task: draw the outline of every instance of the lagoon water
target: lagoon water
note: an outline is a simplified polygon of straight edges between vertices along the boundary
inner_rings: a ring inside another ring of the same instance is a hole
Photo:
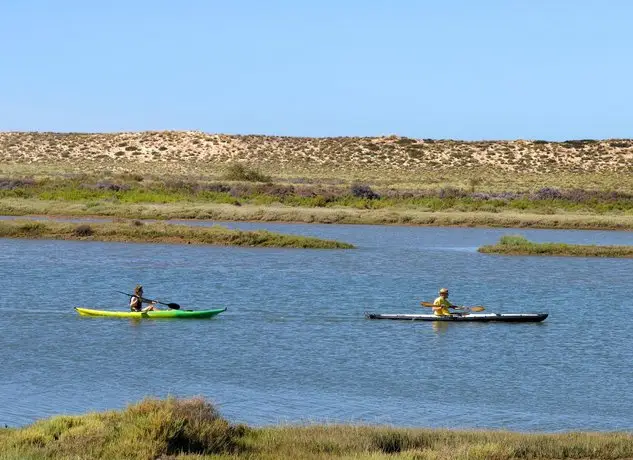
[[[563,231],[229,223],[230,227],[257,228],[336,239],[357,244],[356,250],[273,249],[0,239],[0,425],[19,426],[53,415],[122,408],[147,396],[206,396],[231,421],[255,425],[334,422],[426,427],[476,428],[555,432],[575,430],[633,430],[633,326],[633,260],[550,257],[512,257],[477,254],[476,247],[494,242],[504,234],[522,234],[535,241],[557,241],[587,244],[633,244],[632,232]],[[365,320],[364,312],[416,313],[430,310],[419,307],[420,300],[432,301],[441,286],[450,287],[453,302],[485,305],[490,312],[549,312],[550,318],[539,324],[443,324]],[[80,305],[103,309],[126,309],[127,298],[115,290],[131,291],[137,282],[144,284],[146,295],[192,308],[229,308],[212,320],[138,320],[79,317],[71,307]]]

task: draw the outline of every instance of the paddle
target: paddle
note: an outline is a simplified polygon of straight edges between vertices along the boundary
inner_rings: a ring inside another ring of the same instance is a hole
[[[166,303],[156,300],[149,299],[142,297],[140,297],[141,300],[146,302],[157,303],[164,305],[171,309],[176,309],[176,310],[181,308],[179,304],[175,303]],[[130,297],[136,297],[136,295],[127,293],[120,291],[115,291],[117,292],[126,295]]]
[[[480,312],[485,310],[485,307],[481,306],[474,306],[470,307],[464,306],[454,306],[453,308],[471,311],[474,312]],[[437,306],[432,303],[428,302],[420,302],[422,306],[427,307],[433,307]]]

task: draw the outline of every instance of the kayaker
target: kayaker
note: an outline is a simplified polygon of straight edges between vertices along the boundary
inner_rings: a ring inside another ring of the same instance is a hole
[[[143,312],[157,310],[155,303],[151,302],[148,306],[144,308],[142,307],[143,299],[143,288],[141,284],[137,284],[134,290],[134,295],[130,299],[130,307],[131,311],[139,312]]]
[[[441,288],[439,291],[439,297],[435,299],[433,309],[434,315],[439,316],[450,316],[458,313],[451,313],[449,308],[459,308],[458,306],[454,306],[448,299],[449,292],[447,288]]]

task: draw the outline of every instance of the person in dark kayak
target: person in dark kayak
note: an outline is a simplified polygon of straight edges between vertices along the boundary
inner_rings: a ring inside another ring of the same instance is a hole
[[[142,307],[143,299],[143,288],[141,284],[137,284],[134,291],[134,295],[130,299],[130,307],[131,311],[142,312],[158,310],[154,302],[151,302],[148,306],[144,308]]]
[[[435,299],[433,309],[434,315],[439,316],[443,316],[460,315],[457,313],[451,313],[449,308],[460,308],[452,304],[448,299],[449,292],[447,288],[441,288],[439,291],[439,297]]]

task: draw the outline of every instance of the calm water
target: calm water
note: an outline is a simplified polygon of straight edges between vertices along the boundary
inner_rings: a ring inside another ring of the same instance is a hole
[[[121,408],[148,395],[204,396],[216,403],[228,420],[253,424],[335,422],[548,431],[633,429],[632,281],[633,259],[503,257],[478,254],[475,247],[496,241],[501,235],[522,233],[532,240],[600,244],[633,244],[633,232],[545,231],[358,226],[227,224],[232,227],[258,228],[338,239],[358,244],[357,250],[336,251],[12,240],[0,239],[0,425],[17,426],[54,414]],[[363,312],[420,313],[419,300],[432,300],[440,286],[450,287],[453,302],[486,305],[489,312],[550,312],[550,316],[543,324],[439,324],[365,320]],[[140,281],[147,295],[192,308],[228,307],[228,311],[209,321],[140,321],[78,317],[71,307],[78,305],[107,309],[124,309],[128,299],[114,291],[130,291]]]

